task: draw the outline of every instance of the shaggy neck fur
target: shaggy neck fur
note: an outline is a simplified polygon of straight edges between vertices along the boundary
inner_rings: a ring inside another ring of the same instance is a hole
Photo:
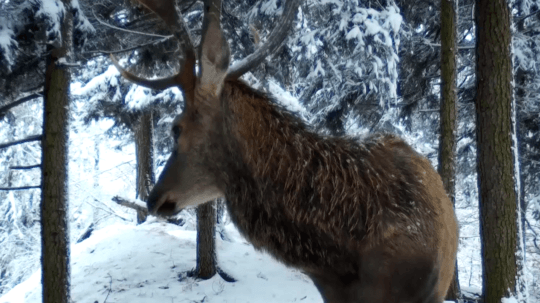
[[[416,153],[403,141],[391,135],[372,135],[359,143],[350,139],[324,138],[310,131],[299,121],[273,104],[268,98],[239,81],[226,83],[222,96],[223,116],[217,118],[214,136],[220,137],[208,158],[209,164],[213,166],[218,182],[226,194],[227,204],[233,221],[248,240],[257,248],[267,251],[287,264],[308,271],[314,266],[329,268],[344,274],[355,274],[358,270],[357,265],[358,252],[383,243],[399,230],[401,235],[406,228],[411,241],[422,241],[429,244],[426,250],[431,251],[437,246],[437,235],[433,235],[434,221],[420,219],[434,215],[439,211],[433,203],[428,203],[430,194],[422,183],[434,177],[425,171],[427,161]],[[428,236],[434,239],[423,239]]]

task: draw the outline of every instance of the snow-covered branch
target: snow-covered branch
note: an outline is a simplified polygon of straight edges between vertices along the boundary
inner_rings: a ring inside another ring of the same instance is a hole
[[[148,210],[146,206],[142,202],[138,201],[131,201],[127,199],[117,196],[116,196],[112,198],[112,202],[113,201],[122,206],[123,206],[142,212],[146,215],[148,215]]]

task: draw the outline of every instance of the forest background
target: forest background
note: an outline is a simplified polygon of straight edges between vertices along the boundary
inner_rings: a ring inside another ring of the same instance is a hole
[[[243,78],[253,86],[275,96],[276,101],[321,133],[340,136],[358,136],[377,131],[398,133],[437,167],[439,154],[441,87],[441,21],[439,1],[306,0],[302,3],[292,31],[282,47],[262,64]],[[78,243],[92,232],[117,223],[136,224],[144,219],[110,199],[115,196],[143,200],[156,175],[161,171],[171,149],[170,122],[181,110],[183,98],[179,90],[154,91],[131,84],[122,78],[109,59],[110,52],[116,54],[122,65],[139,74],[151,77],[170,75],[178,69],[181,52],[165,27],[152,14],[128,1],[72,1],[70,11],[73,17],[73,53],[64,64],[71,73],[69,115],[68,215],[70,243]],[[44,74],[49,45],[61,43],[61,23],[66,12],[63,2],[51,0],[0,0],[0,143],[23,141],[0,149],[0,293],[4,294],[40,268],[40,172]],[[514,97],[517,118],[515,131],[519,152],[521,228],[524,239],[525,262],[529,297],[540,300],[540,184],[540,86],[538,34],[540,30],[539,0],[518,0],[511,2]],[[459,274],[461,287],[481,288],[482,280],[479,228],[475,99],[476,91],[476,54],[475,1],[463,0],[457,5],[457,98],[455,202],[460,227]],[[222,23],[232,49],[233,62],[249,55],[272,29],[282,9],[281,0],[243,1],[224,1]],[[201,4],[187,0],[178,4],[194,36],[200,35]],[[195,212],[187,212],[177,220],[195,226]],[[138,166],[150,162],[149,173],[140,175]]]

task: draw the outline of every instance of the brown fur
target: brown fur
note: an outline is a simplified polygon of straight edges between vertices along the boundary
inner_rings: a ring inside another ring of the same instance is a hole
[[[323,137],[308,130],[300,120],[276,106],[264,95],[251,89],[240,81],[227,81],[221,95],[221,109],[200,121],[199,128],[205,129],[204,136],[186,131],[194,109],[184,121],[185,142],[204,140],[205,144],[192,144],[197,159],[191,159],[206,170],[218,189],[225,195],[232,220],[241,232],[257,249],[266,251],[287,265],[300,269],[312,278],[326,302],[443,302],[453,274],[457,247],[457,224],[451,203],[445,192],[440,178],[427,160],[396,136],[388,134],[373,134],[359,141],[349,138]],[[149,202],[149,210],[166,190],[158,185]]]

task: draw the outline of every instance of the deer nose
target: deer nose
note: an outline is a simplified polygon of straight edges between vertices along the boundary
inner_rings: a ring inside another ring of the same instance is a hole
[[[149,213],[158,216],[162,216],[166,217],[168,216],[172,216],[178,213],[179,211],[177,204],[175,200],[170,192],[161,193],[157,190],[155,191],[153,190],[150,195],[147,202],[147,206]]]

